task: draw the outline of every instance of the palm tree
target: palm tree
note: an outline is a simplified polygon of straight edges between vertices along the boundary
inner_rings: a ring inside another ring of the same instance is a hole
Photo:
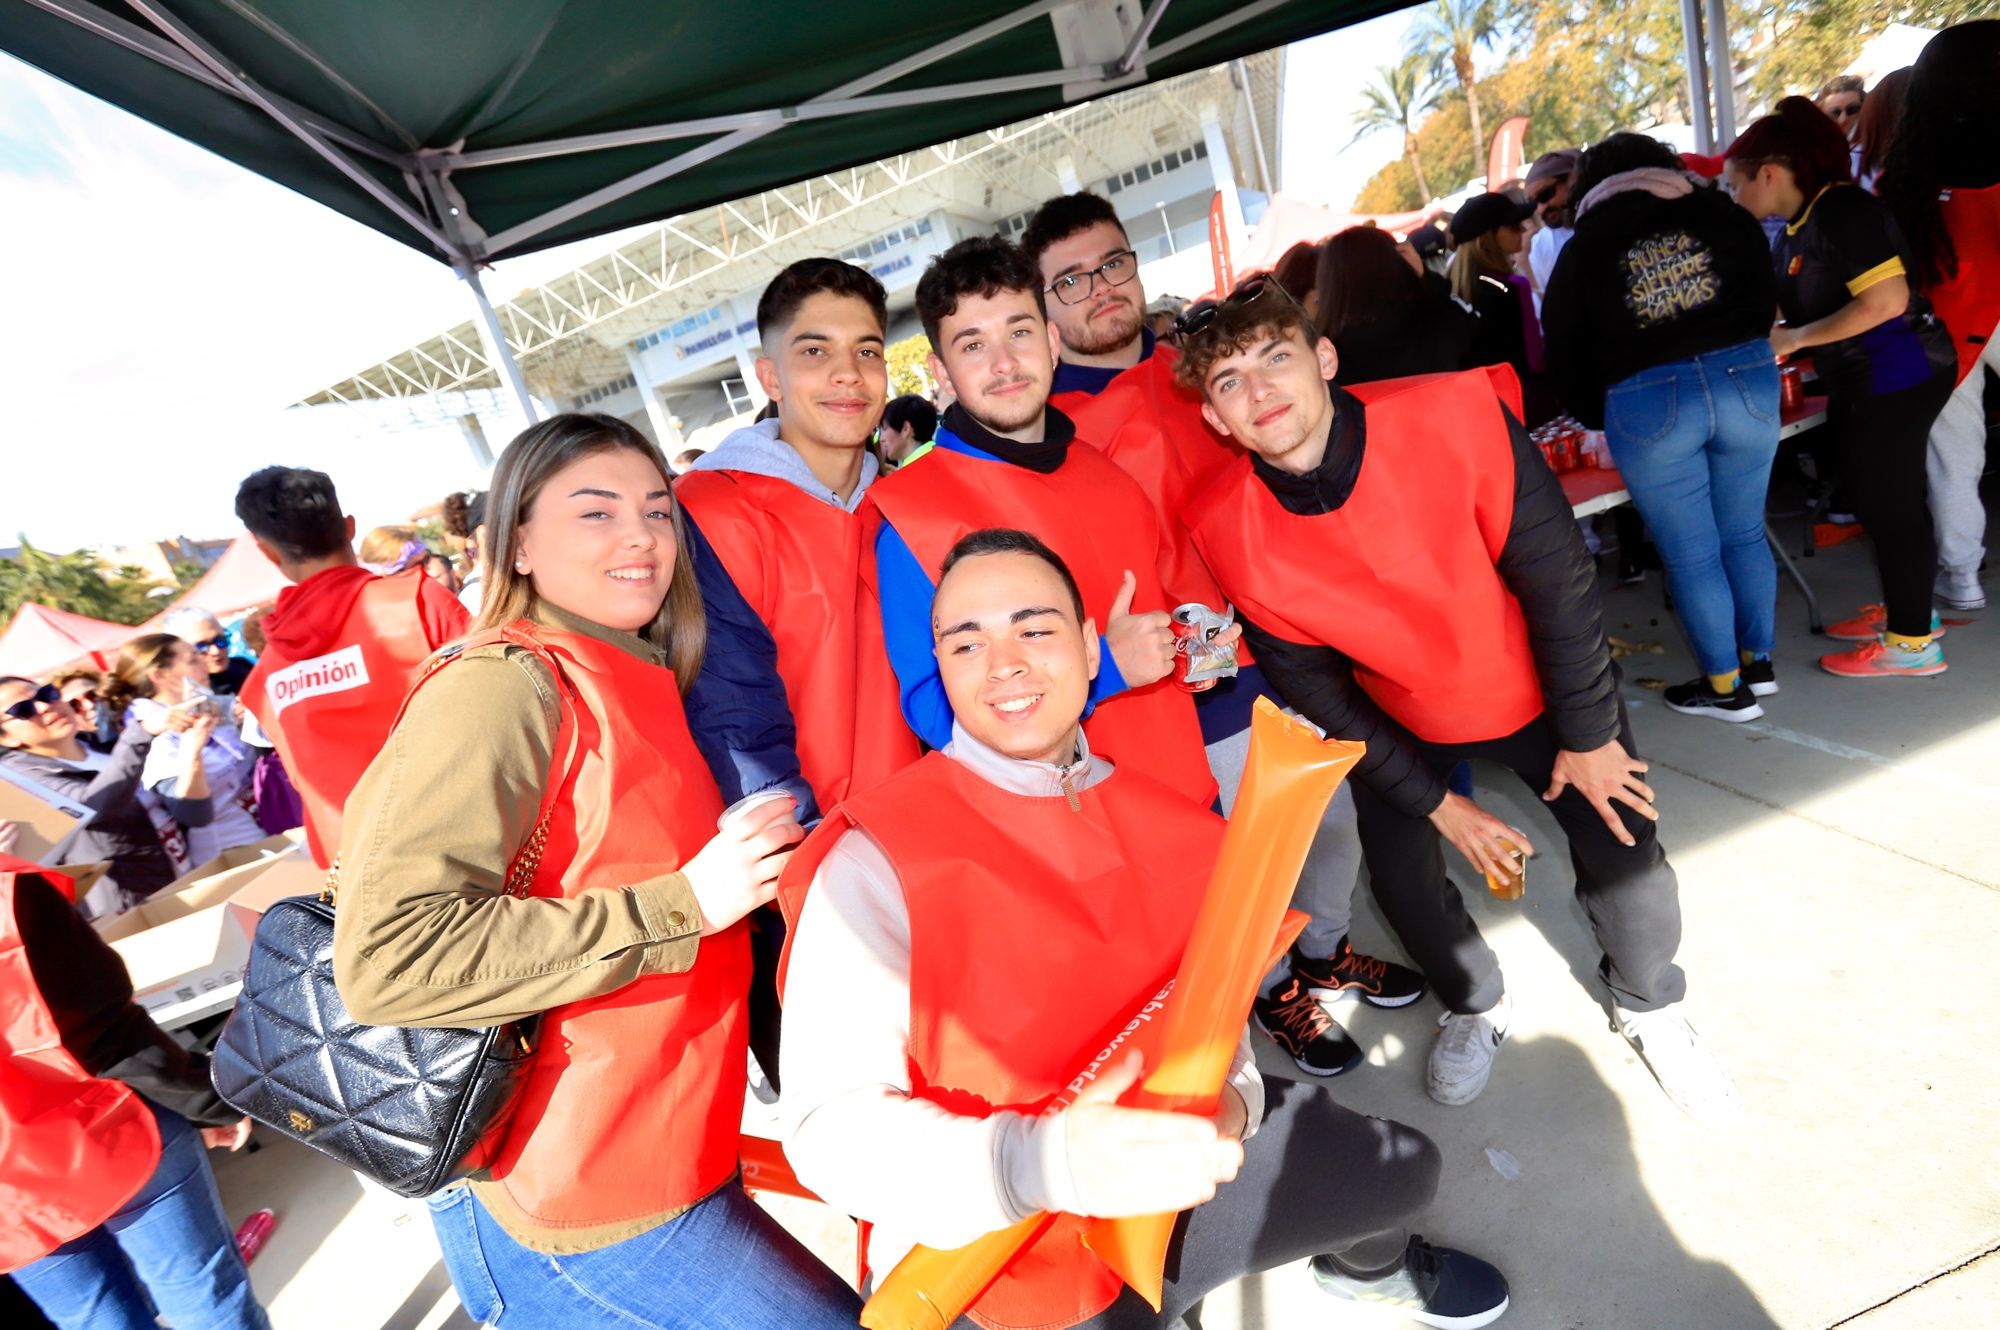
[[[1447,68],[1451,71],[1465,94],[1475,155],[1482,159],[1487,149],[1477,95],[1477,79],[1473,58],[1476,48],[1492,48],[1503,34],[1496,0],[1434,0],[1419,11],[1408,36],[1410,55],[1424,62],[1434,78],[1442,78]]]
[[[61,555],[34,547],[22,535],[17,557],[0,561],[0,627],[9,622],[20,605],[32,603],[120,623],[138,624],[156,609],[143,598],[150,585],[139,568],[120,568],[116,580],[106,578],[98,556],[85,549]]]
[[[1365,104],[1353,115],[1357,131],[1350,144],[1380,129],[1396,129],[1403,135],[1403,152],[1415,181],[1421,204],[1433,197],[1422,168],[1415,122],[1436,103],[1437,84],[1421,57],[1412,54],[1396,64],[1377,68],[1375,80],[1361,89]]]

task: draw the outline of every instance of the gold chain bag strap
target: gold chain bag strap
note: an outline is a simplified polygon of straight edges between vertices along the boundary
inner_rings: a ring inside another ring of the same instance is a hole
[[[334,916],[340,868],[337,860],[319,893],[274,903],[258,924],[241,995],[217,1045],[211,1074],[220,1097],[243,1113],[406,1196],[423,1196],[489,1166],[532,1062],[540,1016],[479,1029],[366,1025],[351,1016],[335,984]],[[514,856],[502,890],[511,897],[525,896],[539,871],[555,805],[569,777],[577,748],[576,700],[552,652],[509,631],[506,640],[529,648],[553,670],[559,690],[558,762],[553,765],[534,827]],[[435,659],[415,687],[458,653]]]

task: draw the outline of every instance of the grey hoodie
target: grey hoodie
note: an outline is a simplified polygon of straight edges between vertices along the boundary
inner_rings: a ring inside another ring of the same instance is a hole
[[[851,513],[857,510],[866,492],[880,474],[879,460],[871,453],[864,453],[859,483],[845,502],[821,483],[797,452],[779,439],[779,421],[770,418],[730,432],[724,441],[693,464],[690,470],[720,470],[760,475],[789,482],[813,497]]]

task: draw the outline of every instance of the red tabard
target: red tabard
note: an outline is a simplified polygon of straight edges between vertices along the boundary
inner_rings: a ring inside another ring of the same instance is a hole
[[[1243,453],[1240,447],[1211,430],[1201,415],[1201,397],[1183,392],[1173,383],[1173,369],[1180,355],[1172,347],[1160,344],[1151,356],[1119,374],[1099,393],[1072,392],[1052,396],[1050,404],[1076,423],[1077,437],[1117,463],[1154,502],[1163,519],[1167,552],[1160,569],[1165,588],[1175,604],[1199,601],[1220,611],[1224,604],[1214,578],[1185,537],[1181,516],[1188,502],[1212,474]]]
[[[944,754],[934,753],[831,814],[789,864],[779,895],[789,923],[795,927],[812,874],[840,836],[858,826],[879,844],[896,869],[910,914],[910,1073],[914,1093],[960,1115],[982,1118],[1002,1109],[1039,1113],[1173,975],[1187,944],[1223,836],[1223,820],[1140,772],[1125,767],[1078,795],[1080,811],[1063,800],[1002,792]],[[1122,1281],[1081,1244],[1082,1221],[1065,1216],[1017,1258],[970,1311],[986,1327],[1065,1327],[1099,1313],[1117,1297]]]
[[[855,640],[863,521],[781,479],[742,472],[698,470],[679,478],[674,489],[715,550],[735,586],[775,639],[778,668],[794,716],[801,771],[824,810],[916,759],[921,749],[898,712],[896,682],[881,652],[860,653]]]
[[[0,1274],[20,1269],[99,1226],[142,1187],[157,1168],[161,1146],[155,1122],[140,1096],[121,1082],[93,1077],[64,1049],[56,1023],[36,987],[14,913],[15,874],[46,873],[41,867],[0,855],[0,1215]]]
[[[329,867],[339,847],[344,804],[364,771],[383,746],[417,669],[439,646],[464,632],[470,622],[462,606],[419,567],[387,578],[353,567],[325,570],[282,592],[265,625],[267,648],[240,691],[240,698],[275,744],[304,806],[309,848],[320,867]]]
[[[2000,324],[2000,184],[1983,189],[1950,189],[1941,203],[1942,214],[1956,252],[1958,267],[1954,276],[1926,293],[1952,336],[1958,354],[1960,383],[1964,380]]]
[[[643,977],[609,995],[554,1008],[542,1017],[535,1062],[490,1173],[503,1199],[528,1227],[583,1228],[629,1221],[692,1205],[733,1176],[746,1082],[747,1024],[745,1005],[752,970],[747,928],[740,924],[701,939],[697,963],[687,972]],[[673,673],[592,638],[521,621],[471,640],[470,646],[503,640],[528,648],[559,674],[576,733],[564,797],[556,802],[531,895],[573,898],[592,888],[623,888],[681,865],[714,836],[721,799],[689,732]]]
[[[1086,611],[1102,633],[1126,570],[1136,577],[1133,611],[1171,610],[1175,604],[1161,587],[1159,568],[1162,533],[1158,514],[1144,493],[1118,467],[1089,447],[1071,447],[1064,462],[1051,475],[938,447],[917,464],[898,470],[872,487],[863,506],[866,548],[873,549],[877,521],[887,519],[932,577],[954,544],[971,531],[994,527],[1024,529],[1044,541],[1064,560],[1079,584]],[[1084,726],[1093,751],[1144,773],[1206,805],[1217,793],[1191,697],[1167,678],[1119,694],[1098,705]]]
[[[1363,464],[1353,495],[1333,513],[1308,517],[1288,513],[1244,461],[1235,464],[1190,506],[1187,519],[1194,542],[1230,597],[1260,627],[1291,642],[1332,646],[1353,660],[1357,682],[1382,709],[1423,739],[1444,743],[1473,742],[1511,734],[1543,712],[1543,703],[1523,614],[1495,567],[1512,521],[1515,468],[1507,425],[1492,379],[1476,371],[1358,385],[1351,390],[1365,405],[1366,440]]]

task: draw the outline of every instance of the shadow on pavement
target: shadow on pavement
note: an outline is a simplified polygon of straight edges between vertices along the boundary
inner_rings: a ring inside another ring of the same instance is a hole
[[[1444,1154],[1438,1197],[1415,1226],[1430,1242],[1471,1252],[1497,1265],[1509,1279],[1513,1305],[1498,1324],[1529,1330],[1779,1330],[1779,1324],[1729,1266],[1687,1251],[1652,1197],[1635,1154],[1625,1110],[1578,1046],[1561,1037],[1509,1040],[1486,1096],[1468,1107],[1446,1108],[1429,1101],[1406,1073],[1429,1049],[1414,1043],[1392,1068],[1368,1067],[1327,1087],[1337,1100],[1352,1109],[1405,1122],[1431,1135]],[[1252,1286],[1244,1289],[1241,1330],[1293,1330],[1313,1305]],[[1487,1158],[1486,1149],[1502,1150],[1520,1176],[1510,1182]],[[1260,1052],[1260,1065],[1271,1075],[1279,1063]]]

